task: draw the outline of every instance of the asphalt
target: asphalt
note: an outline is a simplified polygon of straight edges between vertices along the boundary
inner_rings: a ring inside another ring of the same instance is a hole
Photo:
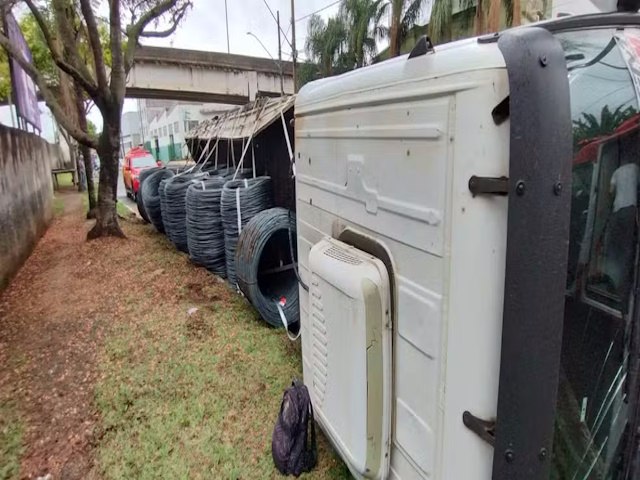
[[[119,173],[118,184],[118,192],[117,190],[118,201],[120,202],[136,215],[139,216],[136,203],[128,197],[127,197],[122,175],[121,169]]]

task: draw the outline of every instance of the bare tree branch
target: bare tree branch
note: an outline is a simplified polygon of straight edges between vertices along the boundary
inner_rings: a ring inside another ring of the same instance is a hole
[[[180,22],[185,15],[190,4],[184,4],[181,8],[174,13],[171,21],[172,25],[169,29],[162,31],[142,31],[139,36],[149,38],[162,38],[167,37],[173,34],[176,30]]]
[[[50,30],[41,12],[35,5],[32,0],[24,0],[34,17],[42,33],[46,43],[52,55],[53,60],[60,69],[74,78],[82,85],[89,95],[93,96],[97,93],[95,84],[91,80],[88,70],[84,72],[64,59],[56,42],[52,35]]]
[[[85,19],[88,36],[88,40],[94,57],[94,67],[98,84],[98,88],[102,91],[106,92],[108,88],[107,78],[104,59],[104,54],[100,40],[99,32],[97,23],[90,0],[80,0],[81,11]]]
[[[38,87],[40,92],[46,103],[53,113],[55,117],[65,130],[79,142],[84,144],[92,148],[97,148],[98,144],[97,138],[90,135],[69,119],[65,111],[58,102],[55,96],[47,84],[46,80],[42,74],[36,69],[34,65],[26,60],[19,51],[9,40],[3,33],[0,33],[0,44],[8,53],[23,69],[33,80]]]
[[[127,28],[127,32],[128,40],[127,49],[125,53],[125,67],[127,73],[133,65],[135,50],[138,44],[138,40],[145,29],[150,23],[159,18],[176,7],[180,0],[162,0],[146,12],[134,23]],[[173,16],[173,20],[180,20],[184,16],[184,12],[178,13],[192,6],[191,0],[187,0]],[[173,25],[167,32],[171,34],[175,29]]]

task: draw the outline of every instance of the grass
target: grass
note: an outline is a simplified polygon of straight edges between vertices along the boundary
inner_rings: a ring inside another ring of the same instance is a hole
[[[24,449],[23,444],[23,438],[24,426],[19,414],[16,402],[5,398],[0,398],[0,480],[18,480],[20,471],[20,459]]]
[[[57,175],[58,183],[58,184],[60,188],[71,187],[73,186],[73,177],[72,173],[63,173],[65,174],[61,174]]]
[[[122,217],[127,218],[128,218],[135,215],[122,201],[118,200],[116,204],[116,206],[117,214]]]
[[[170,478],[177,479],[258,479],[279,477],[271,459],[271,435],[284,389],[290,384],[292,378],[301,376],[300,346],[289,342],[283,332],[267,327],[252,308],[221,281],[190,264],[185,255],[178,254],[164,237],[150,233],[150,227],[125,222],[131,248],[136,248],[129,267],[139,273],[123,293],[120,301],[121,317],[129,320],[113,323],[107,334],[106,342],[100,359],[101,379],[96,388],[96,403],[103,420],[97,455],[101,473],[105,480]],[[319,466],[304,478],[333,479],[350,478],[347,470],[322,436],[319,440]],[[136,243],[145,244],[142,251],[137,250]],[[190,315],[188,310],[198,308]]]
[[[53,208],[54,216],[61,216],[64,212],[65,208],[64,201],[59,197],[54,196],[53,203]]]

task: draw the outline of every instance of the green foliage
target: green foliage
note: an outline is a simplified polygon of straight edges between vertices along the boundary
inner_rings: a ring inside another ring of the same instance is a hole
[[[442,43],[443,40],[448,41],[451,37],[451,29],[453,17],[453,7],[452,0],[441,0],[435,2],[432,12],[431,21],[429,27],[429,32],[432,39],[435,43]]]
[[[387,29],[380,24],[381,19],[386,11],[387,3],[382,0],[344,0],[342,4],[340,13],[347,28],[347,35],[345,39],[347,46],[347,64],[355,66],[357,68],[361,67],[367,63],[375,56],[377,49],[376,40],[384,36]]]
[[[308,55],[314,62],[318,64],[320,72],[322,76],[328,76],[345,71],[347,62],[346,47],[347,27],[342,16],[340,15],[330,18],[325,22],[323,18],[318,15],[314,15],[309,19],[308,30],[308,35],[305,46]]]
[[[9,97],[11,90],[10,79],[9,60],[5,50],[0,47],[0,100],[5,100]]]
[[[317,72],[321,76],[329,76],[364,66],[373,62],[377,53],[377,40],[384,38],[393,38],[401,44],[415,33],[418,20],[426,0],[343,0],[338,14],[325,21],[320,15],[313,15],[308,22],[305,49],[312,63],[317,64]],[[310,66],[305,71],[307,81],[316,74]],[[391,8],[391,24],[385,25],[382,21],[390,12]]]
[[[628,106],[624,109],[622,104],[612,112],[606,104],[601,111],[599,120],[594,114],[584,113],[578,120],[574,120],[574,126],[573,131],[574,143],[578,144],[584,141],[612,134],[623,122],[629,119],[638,113],[632,106]]]
[[[98,134],[96,125],[91,121],[92,120],[87,119],[87,130],[89,134],[95,136]]]
[[[415,27],[419,19],[426,0],[391,0],[391,23],[389,27],[389,38],[391,51],[392,55],[399,55],[401,46],[408,37],[413,28]],[[451,0],[437,0],[433,8],[435,9],[440,2],[451,3]]]
[[[300,376],[302,367],[299,347],[290,342],[281,330],[267,328],[247,302],[232,294],[222,282],[197,280],[203,278],[163,237],[151,234],[146,227],[129,222],[130,236],[146,245],[144,252],[127,258],[127,268],[136,273],[137,285],[123,290],[118,302],[121,313],[119,322],[111,322],[99,360],[100,376],[94,391],[102,425],[95,456],[101,477],[106,480],[153,479],[263,479],[276,478],[270,447],[271,433],[283,392],[292,378]],[[324,480],[351,477],[321,434],[318,439],[319,465],[304,478]],[[158,293],[168,287],[173,294],[170,299]],[[191,314],[186,311],[195,306],[199,309]]]
[[[34,64],[38,70],[44,74],[48,84],[54,88],[59,85],[59,71],[53,60],[51,53],[42,33],[32,13],[26,13],[19,21],[20,28],[30,49]],[[8,99],[11,92],[11,85],[8,58],[4,49],[0,48],[0,100]],[[80,55],[87,64],[91,65],[93,60],[90,50],[84,25],[83,26],[78,17],[74,25],[78,39]],[[98,29],[105,59],[105,64],[110,67],[112,57],[110,49],[108,25],[100,22]],[[54,32],[53,19],[48,15],[49,9],[44,8],[40,11]]]
[[[45,76],[52,85],[57,85],[58,81],[58,73],[41,31],[37,24],[32,14],[25,14],[19,21],[20,28],[30,49],[34,64],[39,71],[45,74]],[[0,100],[5,100],[10,97],[11,89],[11,82],[8,56],[4,50],[0,48]]]
[[[304,62],[297,65],[297,78],[298,86],[301,87],[310,82],[318,78],[320,74],[319,70],[318,65],[312,62]]]

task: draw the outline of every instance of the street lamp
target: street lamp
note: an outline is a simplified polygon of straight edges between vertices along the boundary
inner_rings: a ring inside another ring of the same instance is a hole
[[[279,62],[275,60],[261,40],[256,35],[249,31],[246,33],[256,39],[271,59],[277,66],[280,74],[280,78],[281,94],[284,95],[284,89],[283,74],[282,61],[280,58]]]

